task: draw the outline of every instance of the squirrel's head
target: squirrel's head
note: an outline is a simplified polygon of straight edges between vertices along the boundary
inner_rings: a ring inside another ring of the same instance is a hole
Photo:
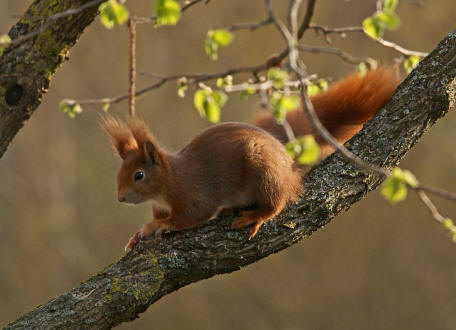
[[[118,174],[118,201],[135,204],[140,203],[160,196],[166,176],[166,166],[164,154],[160,149],[154,138],[153,138],[144,122],[135,117],[131,118],[125,123],[111,116],[106,116],[103,120],[102,127],[120,156],[123,159],[123,163]]]

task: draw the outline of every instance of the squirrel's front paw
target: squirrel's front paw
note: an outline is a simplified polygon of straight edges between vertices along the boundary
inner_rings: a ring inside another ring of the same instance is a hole
[[[141,230],[141,237],[145,237],[151,235],[153,232],[157,238],[158,237],[164,232],[170,230],[170,226],[164,222],[162,221],[157,220],[155,221],[144,224]]]
[[[139,231],[133,235],[129,240],[124,249],[125,249],[126,253],[127,252],[132,249],[137,244],[140,239],[141,235],[141,232]]]
[[[140,230],[132,236],[125,247],[125,251],[128,251],[132,249],[138,243],[140,239],[144,238],[153,234],[155,234],[156,237],[160,236],[163,232],[170,230],[170,226],[165,223],[160,221],[154,221],[146,223],[145,223]]]

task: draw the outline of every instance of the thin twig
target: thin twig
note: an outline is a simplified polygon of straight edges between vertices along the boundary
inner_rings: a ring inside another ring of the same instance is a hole
[[[392,42],[385,40],[381,38],[377,38],[379,39],[375,39],[376,42],[386,47],[390,48],[403,55],[408,56],[414,56],[425,57],[429,54],[428,53],[417,51],[409,50],[402,47]]]
[[[422,189],[417,189],[416,192],[419,197],[428,209],[435,220],[436,220],[441,223],[443,223],[445,219],[439,212],[437,208]]]
[[[359,26],[351,26],[347,27],[331,28],[320,24],[314,23],[310,23],[308,27],[318,32],[322,32],[324,34],[340,34],[344,35],[347,33],[355,33],[364,32],[363,28]]]
[[[291,3],[289,10],[290,29],[292,37],[293,37],[297,44],[298,36],[297,16],[301,2],[301,0],[292,0]],[[308,18],[310,21],[311,16],[309,13],[310,17]]]
[[[320,32],[324,34],[325,39],[328,44],[331,44],[332,42],[330,38],[330,34],[339,34],[343,39],[346,35],[346,33],[351,33],[356,32],[354,33],[364,32],[363,28],[362,27],[354,26],[348,27],[334,28],[330,28],[323,25],[314,23],[310,23],[309,28],[314,30],[316,32],[317,36]]]
[[[254,31],[259,28],[267,25],[271,23],[272,23],[272,19],[269,17],[259,22],[253,23],[241,23],[230,26],[225,28],[227,30],[233,32],[233,31],[242,30],[249,30],[253,32]]]
[[[320,46],[298,45],[298,50],[314,53],[323,53],[332,54],[338,56],[347,62],[352,64],[367,63],[372,67],[376,67],[377,61],[372,58],[368,57],[362,58],[355,57],[345,52],[338,48]]]
[[[301,39],[305,32],[309,27],[311,23],[310,22],[312,18],[314,11],[316,0],[308,0],[307,5],[306,12],[304,16],[303,20],[299,28],[297,36],[297,42]],[[284,49],[279,55],[275,57],[273,62],[272,65],[277,65],[281,63],[281,61],[287,57],[289,53],[289,48]],[[267,8],[269,15],[274,14],[272,10],[272,4],[269,9],[268,5]]]
[[[449,200],[456,201],[456,193],[448,191],[438,188],[432,187],[425,185],[420,184],[415,188],[435,195],[446,199]]]
[[[302,37],[304,33],[309,27],[311,23],[310,22],[313,16],[316,0],[308,0],[306,11],[305,15],[300,27],[299,28],[297,36],[297,41],[299,41]]]
[[[322,32],[325,36],[325,37],[329,44],[332,41],[328,37],[328,35],[333,33],[340,34],[344,37],[346,33],[353,32],[364,32],[363,28],[359,26],[346,27],[336,28],[330,28],[320,24],[311,23],[309,27],[313,29],[318,32]],[[415,56],[424,57],[428,55],[427,53],[418,51],[409,50],[394,43],[390,41],[385,40],[381,38],[373,39],[369,37],[369,39],[373,40],[377,43],[392,49],[401,54],[406,56],[410,56],[415,55]]]
[[[134,19],[130,19],[128,24],[129,28],[130,36],[130,57],[129,80],[129,113],[132,118],[135,114],[135,105],[136,83],[136,24]]]
[[[221,72],[209,74],[203,73],[181,74],[166,76],[162,76],[152,73],[141,71],[140,74],[149,75],[159,79],[158,81],[135,92],[135,96],[137,97],[160,87],[166,83],[172,81],[176,81],[185,76],[188,80],[187,84],[196,84],[205,81],[213,80],[235,74],[244,73],[255,73],[263,71],[267,69],[267,64],[261,64],[263,65],[234,68]],[[96,99],[77,100],[76,103],[83,105],[106,104],[114,104],[128,99],[129,93],[110,98]]]

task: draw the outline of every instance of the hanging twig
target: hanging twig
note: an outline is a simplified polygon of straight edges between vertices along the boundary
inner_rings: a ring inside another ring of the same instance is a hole
[[[132,118],[135,114],[135,105],[136,83],[136,23],[133,18],[129,20],[128,25],[130,33],[130,56],[129,79],[129,113]]]

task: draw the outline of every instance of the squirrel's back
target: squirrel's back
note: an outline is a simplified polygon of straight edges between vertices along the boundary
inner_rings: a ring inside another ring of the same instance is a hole
[[[384,106],[389,99],[399,83],[398,73],[395,69],[386,67],[368,71],[362,78],[358,73],[354,73],[333,85],[327,90],[311,98],[312,103],[321,122],[336,139],[343,143],[349,139],[361,129],[363,124],[375,115],[380,108]],[[306,115],[301,108],[288,113],[286,117],[296,136],[300,136],[315,133]],[[254,124],[269,132],[283,143],[287,142],[287,137],[282,126],[278,124],[269,113],[258,118]],[[329,147],[322,138],[316,135],[316,140],[320,143],[323,153],[328,153]]]
[[[207,182],[208,186],[215,187],[219,191],[214,191],[215,195],[231,186],[242,187],[249,190],[248,186],[257,187],[262,185],[266,182],[289,182],[280,191],[286,195],[282,197],[286,200],[296,200],[302,189],[300,171],[279,141],[267,132],[253,125],[242,123],[228,122],[211,126],[199,134],[177,154],[181,161],[191,165],[187,167],[189,172],[185,173],[202,183]]]

